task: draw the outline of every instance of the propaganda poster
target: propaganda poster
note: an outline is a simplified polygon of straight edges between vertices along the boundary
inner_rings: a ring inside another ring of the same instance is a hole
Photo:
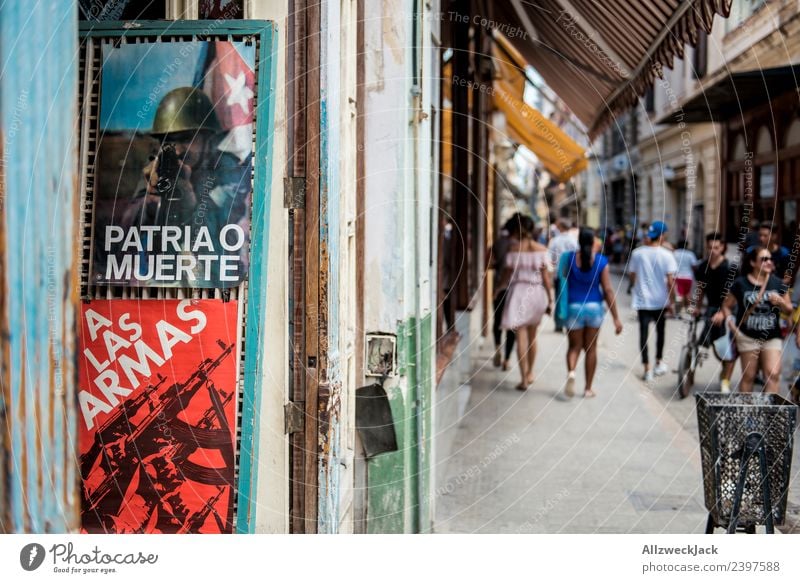
[[[253,130],[255,102],[255,46],[244,42],[212,41],[103,45],[98,150],[96,163],[92,271],[91,280],[94,285],[218,288],[233,288],[244,280],[249,266],[250,210],[253,169]]]
[[[80,471],[82,480],[82,529],[91,533],[229,533],[233,530],[234,473],[237,370],[237,302],[216,300],[95,300],[83,305],[80,331],[79,414]]]

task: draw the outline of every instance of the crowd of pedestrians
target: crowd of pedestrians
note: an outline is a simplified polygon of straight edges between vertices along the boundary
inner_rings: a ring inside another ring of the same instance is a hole
[[[534,222],[528,217],[517,213],[506,222],[498,239],[489,250],[487,264],[494,268],[494,317],[495,365],[507,370],[513,344],[516,340],[520,375],[519,390],[527,390],[533,383],[538,329],[545,314],[553,315],[557,332],[566,330],[568,335],[566,396],[573,397],[577,364],[581,351],[585,353],[585,372],[584,397],[594,397],[593,381],[597,363],[597,340],[605,313],[604,303],[611,311],[617,335],[622,329],[608,268],[608,259],[602,254],[603,245],[590,228],[576,229],[568,219],[561,219],[555,224],[547,246],[537,241]],[[502,341],[503,331],[506,336],[504,346]]]
[[[720,361],[720,392],[727,393],[731,391],[731,381],[736,361],[740,363],[741,375],[737,390],[750,393],[756,383],[763,385],[765,392],[779,392],[783,351],[785,347],[784,338],[793,326],[793,313],[797,300],[790,297],[789,291],[792,284],[797,291],[794,267],[789,250],[779,243],[780,235],[772,223],[760,223],[748,234],[741,249],[737,249],[733,261],[726,260],[727,246],[720,233],[710,233],[706,238],[706,258],[693,266],[690,284],[693,288],[690,298],[685,307],[690,314],[704,322],[700,343],[707,347],[711,346]],[[795,343],[800,348],[800,338],[795,327]]]
[[[713,349],[720,361],[720,391],[729,392],[736,362],[740,362],[741,374],[737,390],[750,393],[756,383],[763,384],[765,392],[779,392],[782,354],[786,332],[793,327],[795,344],[800,351],[800,326],[794,326],[793,312],[800,301],[800,291],[790,250],[780,244],[779,234],[772,224],[762,223],[748,235],[739,254],[729,259],[725,239],[717,232],[705,237],[705,256],[700,260],[682,237],[673,248],[669,243],[668,225],[657,220],[636,234],[640,245],[628,250],[626,268],[630,281],[630,292],[639,327],[639,347],[645,383],[672,370],[664,358],[667,320],[683,312],[703,322],[700,345]],[[553,316],[556,332],[566,331],[568,339],[564,392],[567,397],[575,396],[576,370],[580,354],[584,352],[584,397],[595,397],[593,382],[597,363],[597,341],[606,312],[610,312],[617,335],[623,331],[608,265],[627,253],[618,246],[622,233],[612,244],[597,237],[592,228],[576,228],[567,218],[556,221],[543,244],[537,239],[532,218],[518,214],[509,219],[489,253],[489,266],[494,268],[494,319],[495,365],[507,371],[515,340],[521,378],[516,388],[524,391],[533,384],[537,333],[545,313]],[[651,367],[649,341],[651,327],[655,327],[655,352]],[[795,298],[788,292],[794,283]]]

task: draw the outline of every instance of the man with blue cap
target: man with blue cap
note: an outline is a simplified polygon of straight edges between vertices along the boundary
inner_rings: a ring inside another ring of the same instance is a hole
[[[674,279],[678,266],[673,254],[663,247],[667,226],[663,221],[655,221],[649,227],[645,244],[633,251],[628,269],[633,286],[633,297],[632,306],[638,313],[640,336],[640,349],[644,372],[644,380],[649,383],[654,377],[666,374],[669,369],[662,359],[665,340],[665,324],[674,304]],[[656,363],[654,369],[650,368],[648,349],[649,326],[651,322],[656,324]]]

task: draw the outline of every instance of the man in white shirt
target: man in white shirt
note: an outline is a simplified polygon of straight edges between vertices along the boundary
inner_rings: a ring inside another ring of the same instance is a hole
[[[691,298],[692,289],[694,284],[694,268],[699,262],[695,253],[688,248],[688,243],[685,239],[678,242],[678,243],[673,253],[678,267],[675,277],[677,295],[682,309],[688,306]]]
[[[551,268],[556,271],[555,276],[554,286],[555,291],[560,289],[557,270],[561,256],[565,253],[575,251],[578,249],[577,233],[573,233],[571,229],[572,225],[568,219],[563,218],[558,220],[557,224],[558,234],[551,239],[548,245],[548,253],[551,264]],[[555,321],[555,332],[562,332],[564,324],[558,317],[554,317]]]
[[[667,373],[669,369],[662,360],[665,337],[665,325],[667,316],[673,311],[674,298],[674,278],[677,271],[677,263],[672,252],[662,247],[667,227],[662,221],[655,221],[650,227],[647,234],[648,242],[632,253],[628,269],[633,286],[633,299],[632,306],[638,314],[640,333],[640,348],[645,382],[651,382],[653,378]],[[656,326],[656,364],[654,369],[650,369],[648,350],[649,325],[653,321]]]

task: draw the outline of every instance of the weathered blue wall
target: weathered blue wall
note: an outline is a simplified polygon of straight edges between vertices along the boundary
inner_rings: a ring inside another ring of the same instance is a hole
[[[76,429],[74,411],[76,310],[78,298],[78,200],[76,191],[77,3],[69,0],[50,0],[46,2],[0,2],[0,224],[0,439],[0,531],[63,532],[77,528]]]

